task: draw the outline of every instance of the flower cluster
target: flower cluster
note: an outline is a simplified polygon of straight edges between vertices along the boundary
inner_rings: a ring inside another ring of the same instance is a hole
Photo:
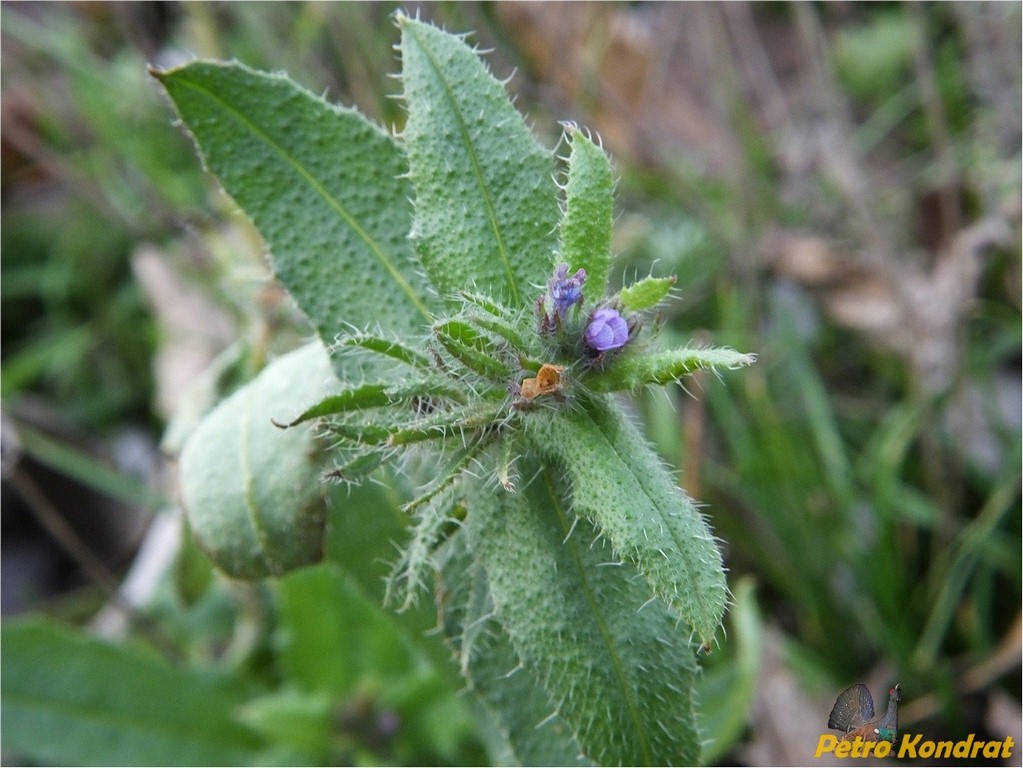
[[[574,346],[579,339],[570,337],[581,329],[572,327],[572,310],[581,306],[584,299],[582,290],[587,277],[586,270],[580,269],[570,276],[568,263],[561,263],[555,269],[552,277],[548,282],[548,292],[537,300],[537,311],[540,335],[569,335],[568,342]],[[589,315],[581,334],[581,340],[586,351],[592,356],[599,357],[610,351],[622,348],[629,342],[632,328],[618,310],[605,304],[597,306]],[[551,312],[547,312],[548,300],[551,306]]]

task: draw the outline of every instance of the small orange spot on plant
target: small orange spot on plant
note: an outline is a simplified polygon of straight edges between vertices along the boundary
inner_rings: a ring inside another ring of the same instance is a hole
[[[525,378],[520,385],[520,393],[523,399],[530,400],[542,395],[555,394],[560,393],[563,385],[563,377],[564,365],[543,364],[535,377]]]

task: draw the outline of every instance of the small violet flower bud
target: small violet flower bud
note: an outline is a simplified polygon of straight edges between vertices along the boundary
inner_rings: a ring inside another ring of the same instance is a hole
[[[629,329],[627,324],[616,309],[605,307],[596,310],[590,318],[584,334],[585,343],[592,349],[600,353],[620,348],[626,344],[629,339]]]
[[[554,274],[548,285],[548,292],[553,304],[554,315],[559,318],[564,318],[571,307],[579,304],[583,301],[582,286],[587,277],[585,269],[580,269],[570,277],[567,276],[569,265],[565,262],[556,267]]]

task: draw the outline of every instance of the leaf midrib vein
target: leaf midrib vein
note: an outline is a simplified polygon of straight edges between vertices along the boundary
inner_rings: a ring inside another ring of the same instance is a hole
[[[685,558],[687,567],[691,565],[674,527],[667,523],[666,517],[640,477],[633,467],[619,451],[614,443],[604,431],[604,425],[601,420],[587,414],[588,419],[595,425],[597,431],[623,466],[627,469],[637,485],[650,502],[652,507],[661,519],[663,528],[668,531],[668,535],[675,547],[676,551]],[[702,613],[707,610],[706,602],[702,597],[698,590],[693,590],[692,598],[700,607]],[[644,570],[642,562],[637,564]]]
[[[411,35],[416,41],[421,51],[435,73],[447,98],[451,105],[451,112],[455,118],[483,200],[486,213],[495,239],[512,296],[516,303],[521,302],[521,298],[502,234],[489,188],[484,177],[480,163],[457,101],[438,64],[427,47],[415,32],[414,27],[408,27]]]
[[[629,717],[633,723],[635,732],[639,738],[645,764],[653,765],[649,742],[633,691],[628,683],[628,679],[603,615],[600,610],[581,560],[575,540],[569,537],[566,545],[572,557],[584,594],[605,647],[615,676],[618,680]],[[567,538],[571,530],[557,490],[551,478],[549,469],[545,469],[544,477],[549,495],[563,532]]]

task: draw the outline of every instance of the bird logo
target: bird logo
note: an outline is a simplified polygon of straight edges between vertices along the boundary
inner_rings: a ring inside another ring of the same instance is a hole
[[[898,706],[902,695],[900,686],[896,685],[890,689],[887,709],[883,716],[874,719],[874,704],[868,688],[862,684],[856,684],[843,691],[838,697],[829,717],[828,728],[844,732],[843,740],[882,741],[894,742],[897,738],[898,718]]]

